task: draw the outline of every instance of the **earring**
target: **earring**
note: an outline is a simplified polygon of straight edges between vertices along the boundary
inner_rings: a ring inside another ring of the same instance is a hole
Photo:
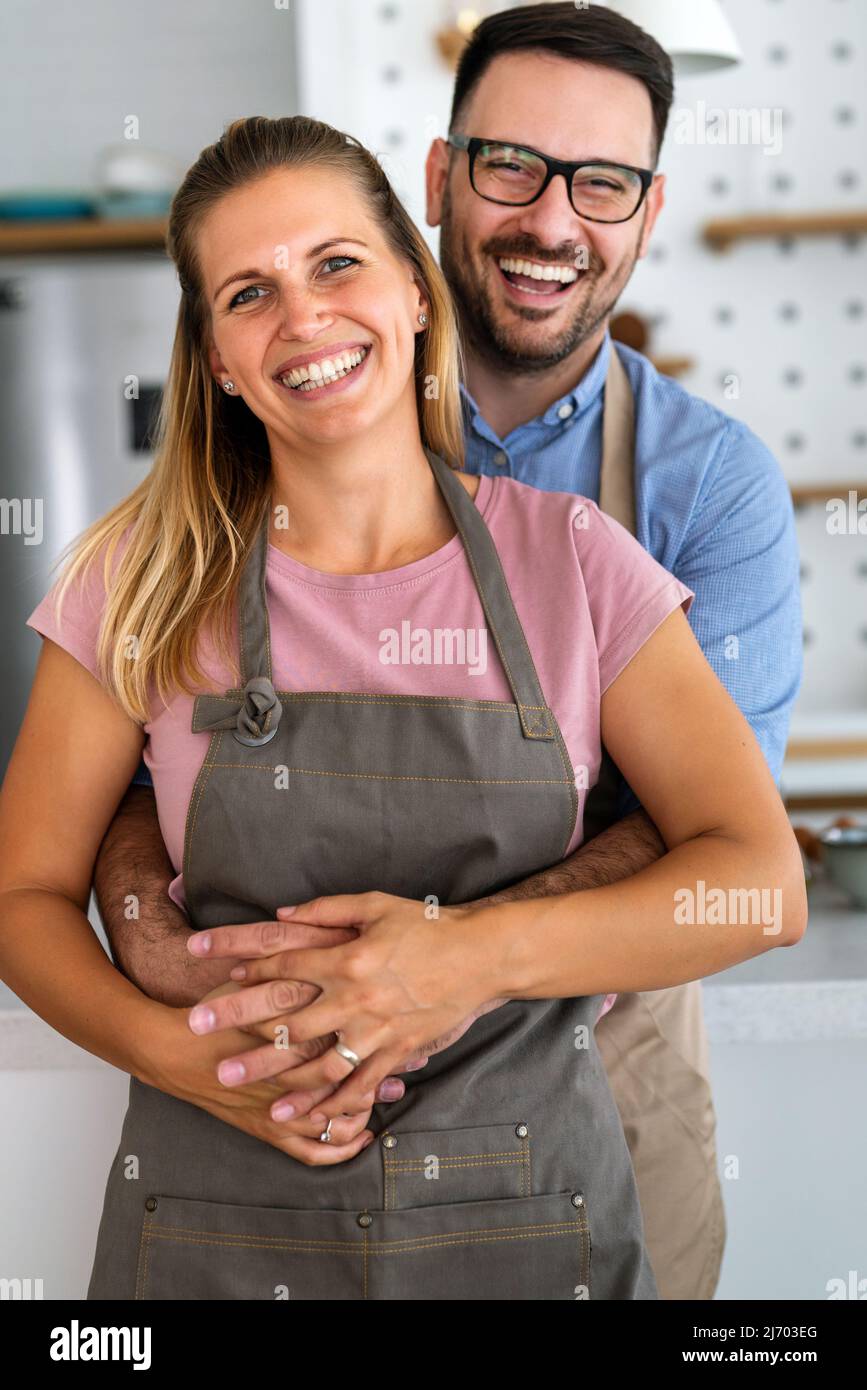
[[[425,326],[428,321],[428,316],[425,312],[421,312],[418,316],[418,321],[420,325]]]
[[[234,391],[235,387],[234,382],[230,380],[226,380],[223,384],[225,390],[230,393]]]

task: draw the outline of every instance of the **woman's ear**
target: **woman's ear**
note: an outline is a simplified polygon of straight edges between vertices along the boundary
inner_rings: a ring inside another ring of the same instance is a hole
[[[218,351],[212,342],[208,349],[207,355],[209,368],[211,373],[215,380],[217,385],[222,385],[223,378],[229,375]]]
[[[425,315],[425,322],[429,322],[430,316],[430,304],[425,290],[416,279],[415,284],[417,293],[416,316],[416,323],[420,326],[425,326],[420,321],[421,316]]]

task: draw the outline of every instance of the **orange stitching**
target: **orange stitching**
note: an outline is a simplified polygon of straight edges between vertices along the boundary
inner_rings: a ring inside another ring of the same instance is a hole
[[[525,1160],[521,1154],[516,1154],[506,1158],[487,1161],[480,1159],[472,1159],[465,1161],[454,1159],[448,1161],[440,1158],[438,1162],[440,1169],[445,1168],[450,1170],[459,1168],[490,1167],[499,1167],[517,1164],[524,1166]],[[426,1166],[424,1158],[417,1160],[409,1160],[389,1166],[393,1171],[408,1174],[421,1174]]]
[[[481,1228],[476,1231],[445,1233],[440,1236],[398,1238],[386,1241],[368,1241],[365,1234],[360,1244],[307,1241],[287,1241],[264,1246],[251,1242],[206,1238],[193,1239],[187,1236],[177,1236],[156,1231],[151,1233],[151,1237],[177,1243],[230,1248],[245,1248],[303,1253],[333,1253],[335,1249],[364,1256],[366,1247],[374,1254],[402,1254],[419,1250],[445,1248],[451,1245],[470,1244],[482,1236],[490,1238],[480,1243],[531,1238],[554,1238],[573,1233],[577,1226],[579,1230],[585,1229],[576,1217],[576,1221],[502,1228]],[[433,1207],[415,1210],[438,1210]]]
[[[477,786],[482,785],[551,785],[560,787],[567,785],[565,779],[543,778],[508,779],[504,778],[454,778],[425,775],[400,775],[380,773],[353,773],[293,767],[289,767],[285,770],[294,774],[329,777],[340,777],[373,780],[390,780],[453,783]],[[276,772],[280,764],[238,763],[229,762],[214,762],[211,767],[224,769],[260,770],[272,773]]]

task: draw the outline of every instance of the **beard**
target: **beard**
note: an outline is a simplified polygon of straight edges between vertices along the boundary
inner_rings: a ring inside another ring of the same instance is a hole
[[[463,339],[479,357],[514,375],[530,375],[543,372],[561,363],[592,336],[610,314],[629,279],[638,257],[632,250],[606,279],[602,279],[605,266],[591,249],[590,262],[575,293],[584,295],[564,327],[544,333],[526,331],[522,325],[546,321],[550,310],[528,306],[511,306],[508,321],[499,316],[489,287],[476,272],[476,264],[466,240],[458,235],[453,224],[450,191],[446,188],[441,214],[439,261],[457,308]],[[529,238],[515,237],[506,248],[490,242],[480,248],[482,256],[506,255],[574,263],[575,247],[555,259],[529,243]],[[635,245],[640,244],[640,231]]]

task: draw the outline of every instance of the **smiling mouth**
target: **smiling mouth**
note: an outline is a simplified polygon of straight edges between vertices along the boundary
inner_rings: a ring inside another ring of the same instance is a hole
[[[495,261],[501,277],[511,289],[525,295],[549,299],[566,296],[587,272],[565,264],[546,264],[517,257],[496,256]]]
[[[359,371],[369,355],[370,344],[336,354],[331,358],[325,357],[307,364],[293,368],[277,379],[282,386],[296,393],[307,395],[317,394]]]

